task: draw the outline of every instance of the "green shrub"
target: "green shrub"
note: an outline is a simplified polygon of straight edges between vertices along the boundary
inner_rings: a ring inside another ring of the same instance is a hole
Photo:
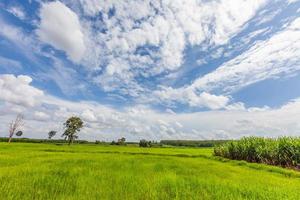
[[[162,145],[180,146],[193,147],[212,147],[219,144],[222,144],[229,141],[227,140],[161,140],[160,143]]]
[[[107,142],[103,141],[96,140],[95,143],[96,144],[104,145],[109,144]]]
[[[118,145],[125,146],[126,144],[126,138],[122,137],[123,138],[118,139],[116,143],[114,140],[109,144],[112,145]]]
[[[281,137],[277,139],[264,138],[260,137],[245,137],[241,139],[236,141],[232,141],[219,145],[214,148],[214,155],[236,160],[244,160],[249,162],[266,163],[264,164],[277,165],[287,167],[300,168],[300,138],[286,137]]]
[[[144,139],[142,139],[141,141],[140,139],[139,146],[142,147],[151,147],[152,145],[151,141],[148,141]]]

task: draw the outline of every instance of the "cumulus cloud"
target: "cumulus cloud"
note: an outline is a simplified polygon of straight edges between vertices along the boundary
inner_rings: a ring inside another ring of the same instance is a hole
[[[61,125],[69,116],[78,115],[85,121],[86,125],[82,133],[83,139],[101,139],[110,140],[124,136],[130,140],[145,138],[154,139],[187,139],[238,138],[247,134],[275,136],[284,134],[294,135],[299,134],[299,100],[292,101],[281,107],[273,109],[267,106],[249,108],[242,102],[235,102],[230,95],[241,88],[265,79],[297,75],[300,69],[299,19],[292,16],[283,18],[279,24],[286,22],[286,26],[266,27],[270,20],[280,15],[281,11],[256,15],[262,7],[264,11],[273,6],[266,6],[271,0],[243,0],[238,3],[234,0],[191,1],[160,1],[156,0],[136,1],[132,0],[118,1],[102,1],[90,0],[66,1],[53,1],[41,4],[36,34],[29,34],[20,27],[12,26],[0,19],[0,35],[15,46],[29,58],[34,54],[45,56],[52,67],[47,69],[39,70],[37,74],[44,80],[52,80],[67,95],[78,93],[78,88],[87,94],[86,86],[79,79],[98,85],[107,96],[118,97],[124,101],[133,99],[134,103],[155,105],[160,104],[164,105],[165,112],[154,110],[149,107],[140,105],[125,107],[121,110],[95,102],[82,101],[74,102],[61,99],[46,94],[32,85],[32,79],[28,76],[0,75],[0,130],[6,130],[5,124],[17,113],[25,113],[28,122],[26,126],[32,137],[45,137],[38,134],[48,129],[61,130]],[[45,42],[57,49],[64,51],[70,60],[84,67],[80,72],[67,60],[55,58],[55,52],[51,47],[47,55],[48,48],[41,50]],[[183,104],[193,108],[208,108],[214,111],[190,113],[176,113],[170,109]],[[207,68],[202,72],[190,70],[186,59],[207,67],[212,67],[211,71]],[[0,56],[0,65],[17,68],[22,68],[18,62]],[[180,71],[183,67],[190,75],[185,78]],[[230,48],[238,49],[242,52],[233,52]],[[220,57],[226,57],[229,61],[224,62]],[[189,50],[193,51],[191,55],[185,55]],[[217,61],[210,64],[210,58]],[[14,10],[15,15],[23,15]],[[175,79],[168,82],[168,78]]]
[[[97,139],[109,141],[123,136],[132,141],[137,141],[143,138],[154,140],[167,139],[227,139],[238,138],[249,135],[266,136],[295,135],[300,134],[300,127],[298,122],[300,117],[300,100],[296,99],[279,108],[273,109],[268,108],[246,109],[231,109],[220,111],[211,111],[191,113],[175,113],[157,111],[145,106],[139,105],[132,107],[125,107],[122,111],[99,103],[83,101],[75,102],[64,100],[48,95],[42,95],[41,91],[33,87],[28,85],[31,81],[30,77],[26,76],[22,76],[16,77],[12,75],[6,75],[1,77],[0,85],[1,92],[3,91],[5,95],[1,96],[5,104],[0,104],[0,132],[3,133],[7,130],[6,124],[15,117],[15,112],[11,113],[12,109],[23,113],[26,121],[24,131],[26,137],[47,138],[47,130],[56,130],[60,133],[63,131],[62,126],[63,122],[69,117],[75,115],[82,117],[86,125],[80,133],[80,138],[83,139],[93,140]],[[29,103],[20,94],[20,90],[10,90],[10,96],[14,98],[7,98],[6,91],[11,82],[18,82],[21,89],[26,95],[40,100],[40,104]],[[23,104],[28,106],[23,106],[18,110],[19,105]],[[18,95],[19,101],[14,101]],[[241,105],[235,105],[235,107],[244,107]],[[32,95],[35,93],[41,96]]]
[[[101,71],[101,75],[94,78],[95,82],[101,87],[127,95],[141,93],[140,87],[145,92],[144,88],[147,87],[140,79],[154,77],[178,70],[182,65],[184,61],[184,53],[187,48],[200,45],[204,48],[227,43],[229,39],[238,33],[242,28],[256,13],[261,8],[269,1],[265,0],[245,0],[238,3],[234,0],[210,1],[159,1],[155,0],[139,1],[124,1],[120,2],[110,1],[88,1],[84,0],[79,3],[79,11],[83,17],[88,16],[90,18],[83,18],[82,23],[84,27],[84,33],[87,37],[87,51],[82,62],[88,69]],[[100,19],[97,18],[98,15],[102,15]]]
[[[151,97],[147,98],[148,100],[164,104],[171,105],[175,103],[179,103],[186,104],[192,107],[204,107],[212,109],[218,109],[223,108],[229,103],[230,99],[229,97],[224,96],[220,95],[220,96],[215,95],[205,92],[199,93],[194,90],[190,88],[184,88],[174,89],[170,87],[161,87],[161,89],[153,92],[154,97],[150,98]]]
[[[75,62],[79,62],[84,54],[85,50],[84,37],[78,17],[76,13],[59,1],[53,1],[55,2],[43,3],[40,12],[40,22],[39,27],[37,30],[37,35],[39,36],[40,40],[53,46],[57,49],[62,50],[66,52],[69,58]]]
[[[0,100],[11,103],[26,106],[32,107],[38,104],[39,102],[39,98],[40,98],[44,95],[43,91],[31,86],[30,84],[32,81],[31,77],[24,75],[20,75],[16,77],[16,76],[8,74],[3,74],[5,75],[0,75],[0,92],[1,90]]]
[[[39,111],[35,111],[34,114],[34,119],[38,121],[43,121],[51,119],[49,118],[51,117],[47,114],[43,112]]]
[[[84,110],[81,115],[83,118],[85,120],[89,122],[93,122],[97,121],[97,119],[95,115],[92,110],[86,109],[88,110]]]
[[[215,70],[197,79],[190,85],[179,88],[164,87],[160,90],[155,91],[154,93],[161,102],[183,102],[191,106],[207,107],[213,109],[217,109],[224,108],[228,110],[245,110],[245,106],[240,102],[228,105],[230,99],[227,95],[249,85],[264,80],[272,78],[276,79],[277,78],[287,76],[292,76],[299,73],[300,69],[300,18],[296,18],[295,20],[287,24],[285,28],[274,35],[270,38],[264,41],[259,41],[248,50],[231,60],[225,63]],[[220,91],[224,94],[218,96],[209,94],[216,90]],[[262,108],[252,108],[248,111],[255,110],[259,110]]]

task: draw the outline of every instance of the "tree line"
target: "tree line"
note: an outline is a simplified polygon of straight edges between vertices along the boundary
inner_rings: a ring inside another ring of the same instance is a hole
[[[212,147],[219,144],[223,144],[229,140],[162,140],[159,142],[142,139],[137,144],[141,147],[148,147],[171,146],[195,147]],[[59,143],[67,141],[70,146],[74,141],[78,139],[78,135],[80,131],[84,126],[84,122],[80,118],[76,116],[72,116],[65,121],[63,125],[64,125],[64,131],[61,136],[65,140],[54,140]],[[23,131],[21,130],[25,124],[23,115],[19,114],[9,125],[9,135],[8,142],[10,143],[13,137],[17,136],[19,137],[23,135]],[[37,139],[30,139],[16,140],[18,141],[29,142],[31,141],[36,143],[39,142],[49,142],[58,132],[54,130],[48,131],[48,141],[41,140]],[[121,145],[119,146],[130,144],[130,142],[126,142],[126,138],[123,137],[116,140],[117,141],[113,140],[109,145]],[[107,144],[107,142],[101,141],[96,140],[95,144]],[[90,142],[81,140],[77,143],[88,143]],[[2,140],[0,137],[0,141]]]
[[[83,126],[84,124],[82,120],[78,117],[77,116],[73,116],[69,118],[68,118],[64,124],[64,129],[65,129],[61,137],[65,137],[63,141],[67,141],[69,145],[73,143],[75,141],[74,140],[78,139],[78,134]],[[10,143],[15,135],[19,137],[23,135],[23,133],[21,130],[25,124],[23,115],[19,114],[18,114],[15,119],[9,124],[9,134],[8,143]],[[143,139],[139,142],[139,146],[142,147],[151,147],[156,143],[154,142],[148,141]],[[109,144],[114,145],[126,145],[126,138],[123,137],[115,141],[114,140]],[[16,141],[27,142],[33,142],[38,143],[45,142],[44,140],[36,139],[31,139],[23,138]],[[52,130],[48,132],[48,140],[51,140],[57,133],[57,131]],[[101,142],[96,140],[95,144],[102,144],[106,142]],[[78,143],[88,143],[88,141],[81,141]],[[55,142],[60,142],[63,140],[55,140]],[[1,137],[0,140],[1,142]],[[50,141],[45,141],[48,142]]]
[[[69,145],[73,143],[75,139],[79,138],[78,137],[78,134],[83,126],[84,124],[82,120],[78,117],[77,116],[73,116],[69,118],[68,118],[64,124],[64,131],[62,135],[63,138],[64,136],[64,139],[66,142],[67,140]],[[23,135],[23,133],[21,130],[23,127],[25,123],[24,124],[24,119],[23,115],[19,114],[18,114],[14,120],[9,124],[9,134],[8,143],[10,143],[11,142],[14,135],[19,136],[19,137]],[[56,135],[57,131],[52,130],[48,132],[48,139],[50,139],[54,137]]]

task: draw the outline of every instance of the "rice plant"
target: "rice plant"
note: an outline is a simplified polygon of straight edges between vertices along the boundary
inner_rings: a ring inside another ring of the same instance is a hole
[[[292,200],[299,199],[300,172],[287,169],[242,161],[232,161],[212,156],[213,148],[143,148],[132,146],[89,144],[80,144],[68,145],[21,143],[14,142],[10,144],[3,141],[0,145],[0,200],[120,200],[214,200],[240,200],[244,199],[251,200]],[[244,140],[249,146],[255,144],[249,140]],[[283,145],[282,151],[287,152]]]

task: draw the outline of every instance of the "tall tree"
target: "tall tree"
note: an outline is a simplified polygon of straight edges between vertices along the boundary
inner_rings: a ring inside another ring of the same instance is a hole
[[[24,125],[23,118],[24,117],[20,114],[19,113],[16,117],[16,119],[11,122],[9,126],[9,138],[8,143],[10,143],[12,139],[12,138],[14,135],[16,130],[20,128]]]
[[[65,128],[66,128],[63,134],[62,133],[62,137],[65,137],[66,141],[67,139],[68,141],[69,146],[74,140],[78,138],[77,134],[83,126],[83,122],[79,117],[73,116],[74,117],[70,117],[64,124]]]
[[[52,130],[53,131],[49,131],[48,134],[48,139],[50,139],[55,136],[57,132]]]
[[[126,138],[123,137],[119,139],[118,140],[117,144],[120,145],[125,145]]]

